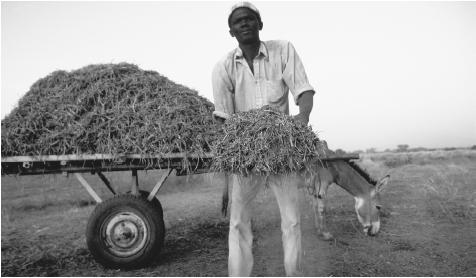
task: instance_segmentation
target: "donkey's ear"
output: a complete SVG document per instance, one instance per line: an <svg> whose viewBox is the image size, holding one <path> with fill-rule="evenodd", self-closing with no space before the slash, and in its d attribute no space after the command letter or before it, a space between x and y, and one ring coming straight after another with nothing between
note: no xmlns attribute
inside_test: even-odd
<svg viewBox="0 0 476 278"><path fill-rule="evenodd" d="M386 175L386 176L379 180L376 186L376 191L379 192L381 191L383 187L387 184L390 178L390 175Z"/></svg>

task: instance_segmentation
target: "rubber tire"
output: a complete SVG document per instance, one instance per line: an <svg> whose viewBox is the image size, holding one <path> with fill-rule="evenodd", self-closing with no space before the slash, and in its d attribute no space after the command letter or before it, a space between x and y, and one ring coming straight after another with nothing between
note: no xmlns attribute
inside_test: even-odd
<svg viewBox="0 0 476 278"><path fill-rule="evenodd" d="M157 197L154 197L150 202L155 206L159 208L162 213L162 207L160 202L159 201ZM143 190L139 190L139 192L142 197L142 198L147 199L150 192ZM126 194L132 194L131 191L127 191Z"/></svg>
<svg viewBox="0 0 476 278"><path fill-rule="evenodd" d="M92 213L88 221L86 232L87 245L95 260L105 267L109 268L132 269L141 267L146 265L159 254L163 246L165 235L165 230L162 207L157 198L151 202L147 201L146 197L127 194L120 194L99 204ZM145 244L138 252L126 257L119 256L109 251L105 240L101 235L101 230L108 218L120 212L132 212L140 218L145 223L148 231Z"/></svg>

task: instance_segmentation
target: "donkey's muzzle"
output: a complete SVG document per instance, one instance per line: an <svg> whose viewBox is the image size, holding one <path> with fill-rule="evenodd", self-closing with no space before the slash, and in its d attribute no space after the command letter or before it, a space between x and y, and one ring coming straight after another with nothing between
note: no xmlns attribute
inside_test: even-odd
<svg viewBox="0 0 476 278"><path fill-rule="evenodd" d="M375 230L372 225L367 225L369 226L364 226L364 230L363 228L365 234L367 234L369 236L375 236L377 232L373 230Z"/></svg>
<svg viewBox="0 0 476 278"><path fill-rule="evenodd" d="M381 222L377 221L375 222L374 222L370 225L368 225L364 226L364 233L368 235L369 236L376 236L379 231L380 227L380 223Z"/></svg>

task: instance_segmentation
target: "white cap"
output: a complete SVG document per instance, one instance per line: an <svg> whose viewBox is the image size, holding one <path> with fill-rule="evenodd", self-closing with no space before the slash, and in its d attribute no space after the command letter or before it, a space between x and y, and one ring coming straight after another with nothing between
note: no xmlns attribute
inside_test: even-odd
<svg viewBox="0 0 476 278"><path fill-rule="evenodd" d="M260 13L258 9L251 3L246 1L242 1L237 3L232 6L229 13L228 20L229 21L232 14L236 9L241 8L247 8L251 10L256 13L259 19L260 19Z"/></svg>

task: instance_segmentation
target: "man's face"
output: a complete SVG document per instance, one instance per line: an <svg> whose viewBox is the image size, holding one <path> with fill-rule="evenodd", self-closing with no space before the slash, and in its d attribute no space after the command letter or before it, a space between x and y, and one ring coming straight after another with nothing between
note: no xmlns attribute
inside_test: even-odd
<svg viewBox="0 0 476 278"><path fill-rule="evenodd" d="M235 37L240 44L248 44L256 42L259 42L259 32L262 28L262 23L254 12L247 8L237 8L233 13L230 19L230 31L231 36Z"/></svg>

